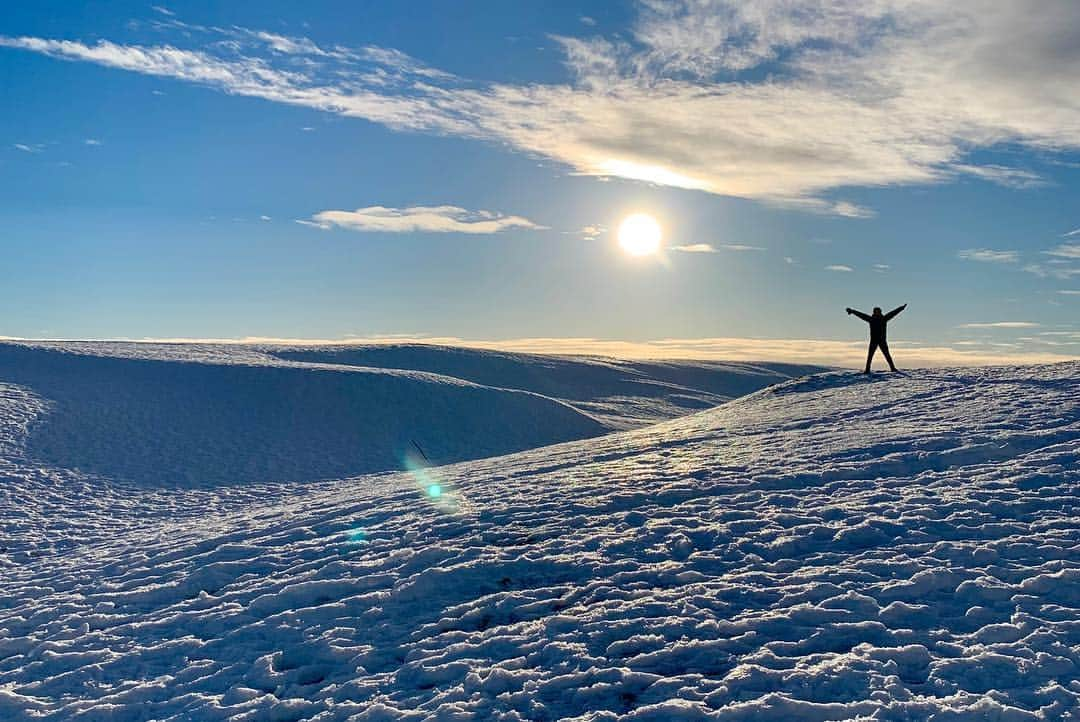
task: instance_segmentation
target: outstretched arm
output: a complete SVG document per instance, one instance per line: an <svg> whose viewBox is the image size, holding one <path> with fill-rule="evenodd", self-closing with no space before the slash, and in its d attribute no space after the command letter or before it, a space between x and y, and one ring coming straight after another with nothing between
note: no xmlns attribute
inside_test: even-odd
<svg viewBox="0 0 1080 722"><path fill-rule="evenodd" d="M871 320L870 316L857 310L850 308L846 308L846 312L850 315L855 315L861 319L867 322Z"/></svg>
<svg viewBox="0 0 1080 722"><path fill-rule="evenodd" d="M907 304L904 304L899 307L891 311L885 315L885 320L887 321L892 319L906 308Z"/></svg>

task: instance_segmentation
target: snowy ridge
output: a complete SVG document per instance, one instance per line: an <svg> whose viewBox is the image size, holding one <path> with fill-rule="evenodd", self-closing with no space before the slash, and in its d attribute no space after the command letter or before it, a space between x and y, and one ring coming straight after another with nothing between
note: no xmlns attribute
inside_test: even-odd
<svg viewBox="0 0 1080 722"><path fill-rule="evenodd" d="M458 347L412 344L300 347L265 347L266 353L281 359L374 368L407 368L450 376L489 386L525 390L563 401L615 428L629 429L709 408L784 380L824 371L824 367L771 362L749 363L705 361L636 361L576 356L566 357L478 350Z"/></svg>
<svg viewBox="0 0 1080 722"><path fill-rule="evenodd" d="M0 343L0 381L18 385L41 397L37 417L25 440L26 454L47 464L145 484L217 484L325 479L400 468L410 453L441 463L494 456L574 439L585 438L723 403L730 397L789 378L804 367L673 364L650 364L653 375L612 360L566 359L419 346L284 349L275 347L70 342L26 344ZM672 383L665 376L683 375L703 389Z"/></svg>
<svg viewBox="0 0 1080 722"><path fill-rule="evenodd" d="M59 474L21 456L18 432L1 446L6 494L51 473L54 513L36 521L10 500L4 504L5 527L19 529L20 544L1 555L4 599L0 620L0 717L50 719L558 720L1068 720L1080 717L1080 363L1035 367L918 371L890 377L834 373L788 382L718 408L653 426L454 466L336 481L172 491L107 486L71 471ZM23 388L7 386L0 395L0 419L16 431L40 402ZM104 488L114 503L95 509L93 499ZM76 512L69 524L59 513L63 500Z"/></svg>

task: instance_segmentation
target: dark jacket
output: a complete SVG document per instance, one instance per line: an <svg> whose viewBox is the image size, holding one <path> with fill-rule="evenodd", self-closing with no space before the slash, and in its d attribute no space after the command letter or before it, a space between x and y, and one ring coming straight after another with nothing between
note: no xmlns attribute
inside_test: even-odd
<svg viewBox="0 0 1080 722"><path fill-rule="evenodd" d="M906 308L905 304L885 314L880 314L872 315L863 313L854 309L847 309L848 312L858 317L867 322L870 326L870 339L872 343L882 343L887 341L887 322L893 318Z"/></svg>

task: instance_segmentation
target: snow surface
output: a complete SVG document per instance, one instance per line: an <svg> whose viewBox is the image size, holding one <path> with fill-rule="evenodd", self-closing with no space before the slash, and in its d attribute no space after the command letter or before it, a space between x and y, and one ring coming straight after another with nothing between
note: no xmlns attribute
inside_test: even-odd
<svg viewBox="0 0 1080 722"><path fill-rule="evenodd" d="M25 440L27 455L50 464L148 484L234 484L255 481L324 479L401 468L407 453L438 463L488 457L575 439L586 438L716 405L735 396L805 373L807 367L736 364L634 364L612 360L552 358L441 347L401 346L367 350L363 347L308 349L273 347L84 343L0 344L0 381L19 385L38 395L48 406Z"/></svg>
<svg viewBox="0 0 1080 722"><path fill-rule="evenodd" d="M0 384L0 475L6 547L0 558L0 719L173 720L189 719L450 720L1080 720L1080 363L1047 366L915 371L902 375L831 373L785 382L718 408L639 429L455 465L318 482L175 487L136 485L50 465L27 453L36 424L54 403L24 381Z"/></svg>

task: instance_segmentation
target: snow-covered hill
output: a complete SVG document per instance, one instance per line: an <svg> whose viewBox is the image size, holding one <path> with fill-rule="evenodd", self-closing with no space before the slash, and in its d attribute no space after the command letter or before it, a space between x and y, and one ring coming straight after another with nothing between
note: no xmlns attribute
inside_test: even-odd
<svg viewBox="0 0 1080 722"><path fill-rule="evenodd" d="M1080 363L1035 367L915 371L907 375L826 374L784 383L712 410L652 426L479 461L333 481L171 489L134 487L51 466L26 455L27 429L46 404L37 394L14 384L0 388L2 520L10 542L0 558L0 719L635 720L1076 720L1080 713Z"/></svg>
<svg viewBox="0 0 1080 722"><path fill-rule="evenodd" d="M710 363L637 364L612 360L547 357L424 346L302 348L85 343L0 344L0 383L17 384L38 396L48 409L28 431L27 455L54 465L154 485L321 479L401 468L410 455L440 463L487 457L600 434L717 405L733 397L807 372L809 367Z"/></svg>
<svg viewBox="0 0 1080 722"><path fill-rule="evenodd" d="M749 363L704 361L633 361L608 358L570 357L487 351L457 347L413 344L298 347L266 347L267 352L279 358L373 368L412 369L454 377L489 386L524 390L564 401L615 428L632 428L705 409L787 379L828 370L819 366L770 362Z"/></svg>

